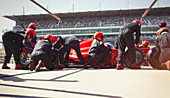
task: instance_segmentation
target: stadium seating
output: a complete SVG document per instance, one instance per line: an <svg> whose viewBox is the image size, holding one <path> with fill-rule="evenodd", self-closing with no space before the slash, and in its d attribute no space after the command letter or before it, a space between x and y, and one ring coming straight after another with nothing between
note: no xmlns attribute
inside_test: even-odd
<svg viewBox="0 0 170 98"><path fill-rule="evenodd" d="M37 27L37 29L41 29L58 28L71 28L88 27L98 27L115 26L122 26L124 24L129 23L134 20L136 19L140 19L140 17L110 17L108 18L95 18L83 19L79 20L81 19L69 20L62 20L62 21L58 26L58 22L55 20L47 20L43 21L45 20L37 21L38 20L34 21L30 21L19 23L20 22L16 23L15 29L16 28L21 28L21 24L24 24L26 28L27 26L28 28L29 23L32 22L36 23ZM167 24L170 24L170 17L168 16L150 16L146 17L142 22L141 20L142 25L158 25L159 22L162 21L162 20L167 22Z"/></svg>

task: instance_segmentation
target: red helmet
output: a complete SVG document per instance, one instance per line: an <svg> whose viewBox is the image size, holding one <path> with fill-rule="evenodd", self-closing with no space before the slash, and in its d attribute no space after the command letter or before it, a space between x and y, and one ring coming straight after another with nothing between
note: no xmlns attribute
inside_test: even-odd
<svg viewBox="0 0 170 98"><path fill-rule="evenodd" d="M94 35L94 39L95 38L103 42L104 35L102 35L104 34L100 32L96 32Z"/></svg>
<svg viewBox="0 0 170 98"><path fill-rule="evenodd" d="M149 42L147 41L143 41L142 44L143 47L148 47L149 46Z"/></svg>
<svg viewBox="0 0 170 98"><path fill-rule="evenodd" d="M135 20L132 22L136 22L139 26L141 26L141 22L139 20Z"/></svg>
<svg viewBox="0 0 170 98"><path fill-rule="evenodd" d="M166 22L165 21L161 21L159 24L159 28L166 27Z"/></svg>
<svg viewBox="0 0 170 98"><path fill-rule="evenodd" d="M163 27L159 29L157 33L158 33L158 36L161 35L162 32L168 32L169 34L169 29L167 27Z"/></svg>
<svg viewBox="0 0 170 98"><path fill-rule="evenodd" d="M34 37L36 37L36 32L32 29L28 29L27 32L27 39L30 40L32 35L33 38Z"/></svg>
<svg viewBox="0 0 170 98"><path fill-rule="evenodd" d="M45 40L46 38L50 39L50 40L53 45L53 38L51 34L47 34L44 38Z"/></svg>
<svg viewBox="0 0 170 98"><path fill-rule="evenodd" d="M35 23L30 23L28 27L29 27L29 30L31 28L35 30L36 28L36 27Z"/></svg>

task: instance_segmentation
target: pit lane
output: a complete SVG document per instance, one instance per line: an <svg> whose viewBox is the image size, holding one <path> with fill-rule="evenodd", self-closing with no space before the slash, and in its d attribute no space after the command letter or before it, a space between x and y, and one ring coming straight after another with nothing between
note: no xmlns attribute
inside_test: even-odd
<svg viewBox="0 0 170 98"><path fill-rule="evenodd" d="M40 98L38 97L45 98L50 97L57 98L55 97L62 98L71 98L69 97L78 98L96 98L100 97L107 98L159 98L169 98L170 94L170 71L164 70L156 70L149 66L142 66L142 69L132 70L131 69L117 70L113 68L107 69L95 69L91 68L87 69L83 69L81 65L71 65L70 68L65 68L62 70L47 71L43 69L39 72L32 72L28 70L14 70L14 64L9 64L11 67L11 69L0 69L0 97L33 97ZM1 63L0 67L3 65Z"/></svg>

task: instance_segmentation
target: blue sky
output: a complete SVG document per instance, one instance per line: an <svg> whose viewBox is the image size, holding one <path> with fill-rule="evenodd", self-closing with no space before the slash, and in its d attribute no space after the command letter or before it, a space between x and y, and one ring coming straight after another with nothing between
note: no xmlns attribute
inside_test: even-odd
<svg viewBox="0 0 170 98"><path fill-rule="evenodd" d="M48 10L52 12L53 13L58 13L73 12L73 4L74 6L74 12L90 11L107 10L111 10L128 9L147 8L151 5L150 4L155 0L34 0L36 1L42 5L47 8L48 6ZM15 27L15 22L11 20L7 19L1 16L8 15L22 15L23 13L23 8L24 6L26 16L27 15L34 14L46 14L46 12L34 4L29 0L0 0L1 1L0 6L0 34L3 28L4 29L12 29L14 25ZM158 2L153 6L156 7L161 7L170 6L170 0L158 0Z"/></svg>

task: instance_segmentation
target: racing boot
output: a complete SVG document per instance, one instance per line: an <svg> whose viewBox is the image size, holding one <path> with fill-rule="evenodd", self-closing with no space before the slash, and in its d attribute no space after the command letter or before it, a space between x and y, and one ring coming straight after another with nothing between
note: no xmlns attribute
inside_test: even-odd
<svg viewBox="0 0 170 98"><path fill-rule="evenodd" d="M141 69L141 67L135 64L133 64L132 66L131 64L131 69Z"/></svg>
<svg viewBox="0 0 170 98"><path fill-rule="evenodd" d="M123 65L122 64L118 64L116 67L117 70L123 70Z"/></svg>
<svg viewBox="0 0 170 98"><path fill-rule="evenodd" d="M63 66L64 67L69 67L68 63L65 63L64 61Z"/></svg>
<svg viewBox="0 0 170 98"><path fill-rule="evenodd" d="M33 71L37 65L34 61L29 65L30 72L31 71Z"/></svg>
<svg viewBox="0 0 170 98"><path fill-rule="evenodd" d="M95 62L94 64L93 62L92 66L94 69L98 69L98 67Z"/></svg>
<svg viewBox="0 0 170 98"><path fill-rule="evenodd" d="M9 69L11 68L6 65L8 64L4 64L2 67L2 69Z"/></svg>
<svg viewBox="0 0 170 98"><path fill-rule="evenodd" d="M84 65L83 63L83 68L86 69L88 69L86 62Z"/></svg>
<svg viewBox="0 0 170 98"><path fill-rule="evenodd" d="M58 69L62 70L63 69L63 65L61 64L60 64L55 68Z"/></svg>
<svg viewBox="0 0 170 98"><path fill-rule="evenodd" d="M100 69L106 69L107 68L104 64L100 64Z"/></svg>
<svg viewBox="0 0 170 98"><path fill-rule="evenodd" d="M15 70L22 69L21 65L19 64L18 63L15 67Z"/></svg>
<svg viewBox="0 0 170 98"><path fill-rule="evenodd" d="M35 71L37 72L40 71L40 67L44 66L44 62L40 61L38 65L35 67Z"/></svg>
<svg viewBox="0 0 170 98"><path fill-rule="evenodd" d="M164 64L167 66L167 70L169 70L170 72L170 60L169 60Z"/></svg>

